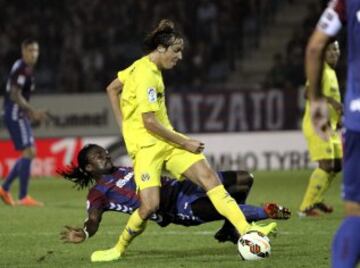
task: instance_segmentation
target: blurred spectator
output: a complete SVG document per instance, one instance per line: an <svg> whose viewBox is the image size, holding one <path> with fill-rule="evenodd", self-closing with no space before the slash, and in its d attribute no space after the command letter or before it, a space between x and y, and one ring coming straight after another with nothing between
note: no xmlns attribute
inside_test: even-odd
<svg viewBox="0 0 360 268"><path fill-rule="evenodd" d="M286 64L284 60L282 55L280 53L276 53L273 57L273 61L272 66L269 72L267 73L264 84L264 87L271 88L284 88L287 83L286 76Z"/></svg>
<svg viewBox="0 0 360 268"><path fill-rule="evenodd" d="M305 84L304 62L304 50L299 46L294 48L288 56L287 61L285 68L286 72L286 78L289 82L291 87L293 88L297 88L300 86Z"/></svg>
<svg viewBox="0 0 360 268"><path fill-rule="evenodd" d="M302 24L297 28L294 31L291 38L287 44L286 49L286 53L282 54L278 54L274 56L273 65L267 74L263 84L265 87L296 88L305 84L304 61L304 53L306 44L308 40L308 37L316 25L322 9L324 8L328 1L322 1L309 3L307 7L307 12L304 17ZM343 48L346 42L344 35L338 36L343 53L338 64L338 73L340 88L344 88L346 74L344 72L345 68L346 50L347 49Z"/></svg>
<svg viewBox="0 0 360 268"><path fill-rule="evenodd" d="M55 92L87 92L102 91L108 81L113 78L118 70L125 67L142 54L141 45L138 41L145 32L162 18L167 17L175 21L183 31L187 41L187 51L192 57L181 64L175 74L168 75L167 85L178 88L194 85L199 87L213 81L224 81L229 71L235 69L235 59L240 56L245 42L251 47L258 45L261 23L265 24L278 8L280 0L273 1L267 0L175 0L171 1L161 0L107 0L106 2L98 0L54 1L38 0L26 1L18 0L10 1L0 0L0 62L0 75L6 78L7 70L3 68L16 59L18 52L17 44L26 37L32 37L38 39L42 47L37 72L38 87L40 91ZM267 18L262 21L260 17ZM241 37L246 34L246 38Z"/></svg>

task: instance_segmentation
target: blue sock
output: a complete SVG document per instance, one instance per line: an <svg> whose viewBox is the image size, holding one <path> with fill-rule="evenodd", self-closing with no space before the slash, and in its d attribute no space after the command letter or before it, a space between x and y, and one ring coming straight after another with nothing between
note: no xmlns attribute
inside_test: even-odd
<svg viewBox="0 0 360 268"><path fill-rule="evenodd" d="M30 173L31 163L32 159L26 158L22 158L21 161L21 163L19 167L20 187L19 198L20 199L24 198L27 194L29 178L30 178Z"/></svg>
<svg viewBox="0 0 360 268"><path fill-rule="evenodd" d="M267 219L268 217L263 208L249 205L243 204L239 204L240 208L244 214L247 220L247 221L252 222L250 221L255 221Z"/></svg>
<svg viewBox="0 0 360 268"><path fill-rule="evenodd" d="M360 216L351 216L344 219L342 223L334 237L332 245L332 268L351 268L356 267L356 263L358 263L360 259Z"/></svg>
<svg viewBox="0 0 360 268"><path fill-rule="evenodd" d="M19 168L22 158L21 158L17 160L15 164L12 168L5 181L2 186L2 187L5 191L9 191L12 183L18 175L19 173Z"/></svg>

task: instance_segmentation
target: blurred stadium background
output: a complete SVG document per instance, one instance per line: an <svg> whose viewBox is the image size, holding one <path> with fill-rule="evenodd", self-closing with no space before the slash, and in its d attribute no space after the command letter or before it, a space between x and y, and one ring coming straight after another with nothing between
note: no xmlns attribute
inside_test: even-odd
<svg viewBox="0 0 360 268"><path fill-rule="evenodd" d="M129 163L124 146L105 94L105 87L115 76L117 72L142 55L141 44L145 33L163 17L173 19L187 38L183 61L174 70L164 73L167 86L168 109L175 128L203 140L206 144L206 153L212 165L218 169L282 170L288 174L304 174L298 200L293 204L295 209L303 193L308 174L297 170L312 168L300 129L300 125L304 104L304 51L307 40L319 17L321 11L328 1L310 0L150 0L76 0L72 1L22 0L0 0L0 78L2 93L12 63L20 56L20 43L26 36L39 40L41 52L36 71L36 90L31 99L35 106L48 109L52 115L52 120L41 126L35 126L38 154L31 171L34 177L55 177L55 170L74 160L77 152L85 143L94 142L106 146L117 159L118 163ZM2 121L0 119L0 178L6 176L17 157ZM340 36L342 55L337 71L342 91L344 87L346 49L344 37ZM339 199L338 187L333 197Z"/></svg>

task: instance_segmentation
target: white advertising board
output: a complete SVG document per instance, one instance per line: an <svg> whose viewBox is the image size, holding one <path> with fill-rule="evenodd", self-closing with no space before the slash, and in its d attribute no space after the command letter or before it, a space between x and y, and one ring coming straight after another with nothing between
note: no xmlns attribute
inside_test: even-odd
<svg viewBox="0 0 360 268"><path fill-rule="evenodd" d="M306 143L301 131L282 131L278 132L265 132L239 133L196 134L191 135L192 138L199 140L205 143L205 154L212 167L218 170L222 170L231 169L235 170L239 169L246 170L281 170L302 169L313 168L315 163L311 163L307 150ZM119 143L119 146L124 148L117 148L122 152L117 154L117 164L128 164L130 163L126 155L125 149L123 144Z"/></svg>
<svg viewBox="0 0 360 268"><path fill-rule="evenodd" d="M198 135L191 136L205 143L205 153L208 160L215 169L234 169L257 170L278 170L301 169L311 168L315 166L310 160L307 150L306 143L301 131L283 131L279 132L263 132L239 133L233 134L229 133Z"/></svg>

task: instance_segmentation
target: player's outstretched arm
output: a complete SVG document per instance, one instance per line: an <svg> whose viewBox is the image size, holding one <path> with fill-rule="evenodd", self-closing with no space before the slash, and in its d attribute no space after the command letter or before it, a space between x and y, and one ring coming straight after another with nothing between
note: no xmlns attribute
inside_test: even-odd
<svg viewBox="0 0 360 268"><path fill-rule="evenodd" d="M88 219L84 222L84 226L83 228L77 227L65 226L65 228L60 234L60 239L65 243L74 243L76 244L84 242L86 239L94 235L97 231L99 227L101 220L103 211L101 210L93 209L89 212L88 217Z"/></svg>
<svg viewBox="0 0 360 268"><path fill-rule="evenodd" d="M329 114L327 104L327 102L322 94L321 89L321 80L323 68L324 56L326 46L330 40L330 36L317 29L316 29L312 35L308 43L306 50L306 56L305 63L306 75L309 82L309 86L308 95L310 102L311 118L314 129L319 136L324 140L328 140L331 134L331 130L329 120Z"/></svg>
<svg viewBox="0 0 360 268"><path fill-rule="evenodd" d="M119 104L119 100L123 85L122 84L118 78L116 78L108 85L106 89L109 100L115 117L117 123L120 129L122 128L122 116Z"/></svg>

